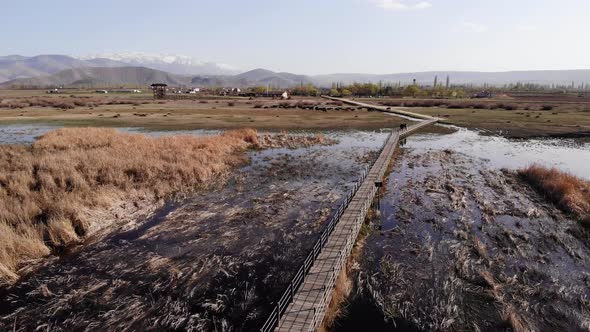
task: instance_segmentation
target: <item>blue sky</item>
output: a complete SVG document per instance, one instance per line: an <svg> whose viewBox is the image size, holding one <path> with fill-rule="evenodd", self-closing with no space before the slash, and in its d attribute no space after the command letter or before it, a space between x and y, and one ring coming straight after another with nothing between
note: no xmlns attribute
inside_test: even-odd
<svg viewBox="0 0 590 332"><path fill-rule="evenodd" d="M590 0L501 0L497 1L457 0L308 0L288 1L244 0L199 1L108 0L94 1L71 0L33 1L28 0L14 1L1 0L0 21L5 28L0 35L0 54L61 54L80 55L131 52L190 55L205 61L224 63L245 70L260 67L274 70L310 74L345 72L386 73L438 70L469 70L492 71L546 69L590 69L590 48L587 37L590 26Z"/></svg>

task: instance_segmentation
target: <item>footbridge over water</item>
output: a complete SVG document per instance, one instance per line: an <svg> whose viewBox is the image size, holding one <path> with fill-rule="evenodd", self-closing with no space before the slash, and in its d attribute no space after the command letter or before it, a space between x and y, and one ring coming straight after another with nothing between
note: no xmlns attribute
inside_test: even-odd
<svg viewBox="0 0 590 332"><path fill-rule="evenodd" d="M434 118L429 118L402 131L391 133L381 150L377 159L367 171L363 173L360 179L326 227L310 253L275 306L274 310L260 330L265 332L270 331L316 331L323 320L326 309L330 302L335 283L350 254L364 220L377 192L377 184L382 182L395 150L400 140L414 133L423 127L428 126L439 120Z"/></svg>

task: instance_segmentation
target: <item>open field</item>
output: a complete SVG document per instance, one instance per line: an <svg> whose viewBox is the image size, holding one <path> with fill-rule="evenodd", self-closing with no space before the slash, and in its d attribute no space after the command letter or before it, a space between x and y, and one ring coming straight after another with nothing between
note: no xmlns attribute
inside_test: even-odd
<svg viewBox="0 0 590 332"><path fill-rule="evenodd" d="M590 136L590 102L586 99L581 99L577 101L569 99L563 100L544 96L544 100L524 100L517 98L484 100L480 99L446 100L420 99L376 99L366 98L357 100L369 103L403 109L422 114L443 118L442 122L473 129L480 129L485 130L508 137L565 136Z"/></svg>
<svg viewBox="0 0 590 332"><path fill-rule="evenodd" d="M318 98L296 98L286 101L268 99L250 100L246 98L227 98L209 97L197 100L177 100L155 101L149 97L96 95L88 96L35 96L36 92L31 92L29 96L21 95L21 91L0 91L0 124L27 123L38 123L75 126L141 127L155 129L230 129L247 127L256 129L273 130L349 129L376 129L396 127L404 120L377 112L357 111L347 107L332 104L328 101ZM73 108L59 108L61 103L57 103L57 107L28 106L32 101L45 98L62 100ZM23 108L9 108L10 102ZM312 106L322 110L309 110ZM116 104L122 101L126 104Z"/></svg>
<svg viewBox="0 0 590 332"><path fill-rule="evenodd" d="M391 115L373 112L312 97L307 98L299 97L286 101L258 98L251 100L247 98L208 96L190 100L174 100L154 101L149 94L117 94L107 95L78 91L65 95L48 95L38 90L0 90L0 124L36 123L75 126L141 127L155 129L227 129L247 127L264 130L375 129L398 127L403 120ZM574 99L555 96L536 96L536 98L503 98L484 100L465 99L455 100L366 98L357 100L442 118L443 122L474 129L479 129L509 137L564 136L590 136L590 101L583 98Z"/></svg>

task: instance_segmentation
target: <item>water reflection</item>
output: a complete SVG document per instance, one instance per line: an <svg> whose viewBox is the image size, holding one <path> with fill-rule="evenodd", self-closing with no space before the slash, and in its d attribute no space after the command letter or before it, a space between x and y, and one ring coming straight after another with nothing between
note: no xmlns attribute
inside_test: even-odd
<svg viewBox="0 0 590 332"><path fill-rule="evenodd" d="M431 134L421 134L412 136L408 139L406 147L417 152L432 150L441 150L450 149L474 157L488 160L490 167L516 169L535 163L558 168L586 178L590 179L590 140L586 139L507 139L503 137L480 135L478 132L461 128L457 128L455 133L445 135Z"/></svg>

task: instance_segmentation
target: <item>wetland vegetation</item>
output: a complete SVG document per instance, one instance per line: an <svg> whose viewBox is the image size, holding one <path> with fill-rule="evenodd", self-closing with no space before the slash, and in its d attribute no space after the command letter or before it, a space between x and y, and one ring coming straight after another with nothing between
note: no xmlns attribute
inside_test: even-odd
<svg viewBox="0 0 590 332"><path fill-rule="evenodd" d="M266 98L219 97L158 101L141 96L41 96L10 92L0 104L2 171L0 178L2 245L0 252L2 277L0 327L24 331L39 328L68 330L102 326L108 329L252 330L260 326L328 220L362 169L373 159L388 131L412 120L314 97L297 97L283 102ZM375 330L486 330L585 329L588 265L588 172L582 165L590 155L590 148L582 133L588 129L585 110L554 102L553 110L486 109L464 103L461 108L445 106L403 105L408 110L441 117L447 122L478 130L435 125L408 139L393 164L385 187L340 278L323 330L346 331L359 324L358 317L373 316ZM564 118L559 126L522 113L535 112ZM376 104L392 101L369 99ZM569 138L543 138L557 135Z"/></svg>

